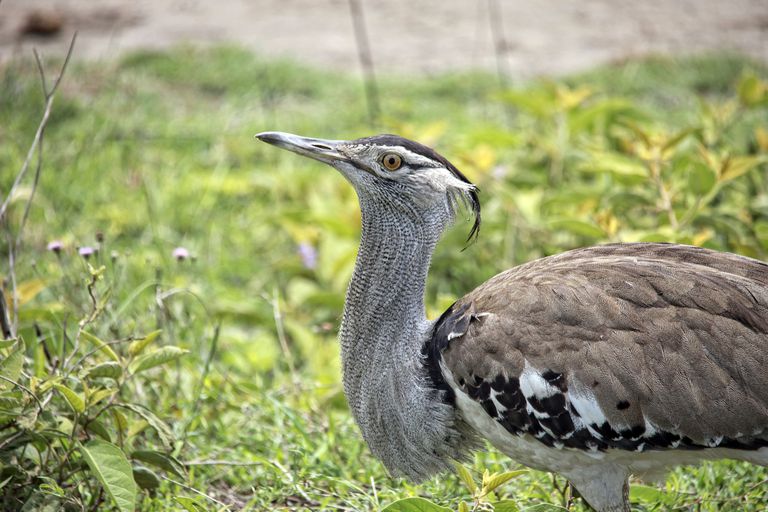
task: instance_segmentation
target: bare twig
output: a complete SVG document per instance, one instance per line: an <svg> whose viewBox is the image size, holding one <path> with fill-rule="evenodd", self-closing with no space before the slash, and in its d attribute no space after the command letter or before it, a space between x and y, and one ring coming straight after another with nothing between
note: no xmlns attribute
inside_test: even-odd
<svg viewBox="0 0 768 512"><path fill-rule="evenodd" d="M47 90L45 96L45 106L43 115L39 124L34 138L21 169L18 174L3 203L0 207L0 218L4 217L8 206L15 192L28 169L36 150L42 139L44 130L49 120L56 91L65 72L72 55L77 35L76 32L72 38L63 64L59 73L50 90Z"/></svg>
<svg viewBox="0 0 768 512"><path fill-rule="evenodd" d="M378 90L366 27L364 17L363 6L360 0L349 0L350 12L354 29L359 58L364 76L367 106L368 106L369 120L372 127L377 125L380 108Z"/></svg>
<svg viewBox="0 0 768 512"><path fill-rule="evenodd" d="M247 467L252 466L262 466L266 464L262 461L246 462L235 461L221 460L201 460L199 461L191 461L183 462L182 464L187 467L196 466L243 466Z"/></svg>
<svg viewBox="0 0 768 512"><path fill-rule="evenodd" d="M32 202L39 182L42 165L42 148L45 129L49 121L56 93L72 56L77 36L76 32L72 37L65 58L58 74L49 90L40 56L35 50L34 54L41 79L41 85L44 97L44 111L33 139L21 168L0 207L0 220L6 233L9 248L8 262L11 285L11 297L12 323L7 317L3 319L4 337L7 329L10 333L10 337L15 335L18 319L18 310L19 304L15 273L15 253L22 240L23 231L29 215ZM15 239L12 234L10 223L6 217L7 210L30 166L35 153L37 156L37 161L33 183ZM3 315L7 315L8 311L7 307L3 307Z"/></svg>
<svg viewBox="0 0 768 512"><path fill-rule="evenodd" d="M493 40L497 69L498 78L501 86L506 88L508 73L506 56L507 44L503 28L503 22L501 9L498 0L488 0L489 20L491 33Z"/></svg>
<svg viewBox="0 0 768 512"><path fill-rule="evenodd" d="M226 504L199 490L193 487L163 475L160 475L161 478L184 489L199 495L213 502L220 506L224 507L228 507Z"/></svg>

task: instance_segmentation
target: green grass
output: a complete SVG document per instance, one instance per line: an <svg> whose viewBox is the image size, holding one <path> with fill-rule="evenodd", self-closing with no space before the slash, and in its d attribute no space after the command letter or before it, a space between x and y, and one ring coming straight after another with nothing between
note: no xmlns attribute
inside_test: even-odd
<svg viewBox="0 0 768 512"><path fill-rule="evenodd" d="M162 328L157 345L177 345L191 352L126 384L124 400L146 405L172 427L176 443L167 450L189 466L185 482L158 467L159 487L140 496L141 510L180 508L179 496L193 497L207 509L376 510L399 498L418 494L455 509L460 499L471 499L456 475L446 474L417 487L390 477L366 449L349 414L341 390L336 331L359 235L359 214L353 190L330 169L253 141L253 133L278 130L328 138L353 138L377 132L395 132L433 144L481 186L485 220L479 241L461 253L469 226L461 221L448 233L436 253L428 288L428 311L435 316L455 298L510 265L581 245L618 240L676 240L765 258L768 251L768 188L762 131L768 120L765 98L750 103L743 90L749 78L766 80L766 68L738 57L633 61L561 80L517 84L512 90L500 90L494 77L472 73L425 78L380 77L382 113L378 127L370 128L361 83L353 77L261 58L233 47L202 50L182 48L167 53L139 52L119 60L75 65L67 73L46 134L41 178L16 263L16 280L25 286L18 329L26 344L25 378L43 382L53 374L56 351L69 352L79 321L90 309L87 263L105 270L94 291L105 309L88 328L102 340L113 340L120 357L126 357L128 340ZM638 486L636 510L763 510L768 507L767 470L730 461L674 470L662 494ZM21 165L43 109L38 82L31 60L8 63L0 73L0 189L4 196ZM533 471L502 487L497 497L515 499L523 511L540 503L563 504L550 475ZM666 208L644 153L684 129L691 129L662 164L661 182L673 200ZM155 432L129 414L125 451L161 445ZM23 463L0 457L0 482L19 464L31 489L44 483L32 460ZM491 450L476 456L472 471L514 469L516 463ZM32 186L28 176L8 215L15 230ZM317 268L306 268L296 250L303 243L318 251ZM50 399L57 418L74 419L71 411L57 394ZM76 247L100 245L100 253L88 262L77 255ZM194 259L178 262L171 255L176 246L188 247ZM59 258L44 248L54 238L66 246ZM74 487L85 498L97 491L75 478ZM728 171L722 163L740 157L744 168ZM120 429L115 419L104 420L111 433ZM82 382L69 379L67 384L84 393ZM6 423L0 437L19 426ZM30 453L12 453L23 462ZM88 356L101 363L103 353ZM578 500L572 510L586 510Z"/></svg>

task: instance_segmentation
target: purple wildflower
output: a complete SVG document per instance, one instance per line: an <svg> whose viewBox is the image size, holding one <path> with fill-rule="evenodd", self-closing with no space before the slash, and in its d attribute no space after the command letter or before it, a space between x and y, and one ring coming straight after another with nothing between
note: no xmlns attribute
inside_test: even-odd
<svg viewBox="0 0 768 512"><path fill-rule="evenodd" d="M509 169L506 165L496 165L491 171L491 175L497 180L503 180L507 176Z"/></svg>
<svg viewBox="0 0 768 512"><path fill-rule="evenodd" d="M189 252L186 248L182 247L176 247L172 252L172 256L178 261L182 261L187 259L191 256Z"/></svg>
<svg viewBox="0 0 768 512"><path fill-rule="evenodd" d="M78 254L83 257L83 258L88 259L97 252L93 247L85 246L78 248Z"/></svg>
<svg viewBox="0 0 768 512"><path fill-rule="evenodd" d="M47 250L55 253L58 254L63 250L64 245L61 241L57 240L53 240L47 244Z"/></svg>
<svg viewBox="0 0 768 512"><path fill-rule="evenodd" d="M303 266L308 269L313 270L317 267L317 252L315 248L309 243L305 242L301 242L298 246L297 251L302 261Z"/></svg>

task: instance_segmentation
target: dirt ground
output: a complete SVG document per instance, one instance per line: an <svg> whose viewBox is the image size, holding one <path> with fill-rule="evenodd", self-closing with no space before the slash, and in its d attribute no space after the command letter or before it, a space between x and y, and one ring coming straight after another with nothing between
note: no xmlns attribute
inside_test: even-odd
<svg viewBox="0 0 768 512"><path fill-rule="evenodd" d="M378 72L427 73L472 68L501 69L513 77L566 73L646 54L688 54L717 51L739 51L768 63L768 0L554 0L540 1L470 0L354 0L361 4L374 64ZM316 65L354 71L360 66L349 0L67 0L0 0L0 61L40 48L44 53L63 52L74 29L80 31L75 55L82 58L108 58L135 48L162 48L181 43L209 44L233 41L268 56L287 56Z"/></svg>

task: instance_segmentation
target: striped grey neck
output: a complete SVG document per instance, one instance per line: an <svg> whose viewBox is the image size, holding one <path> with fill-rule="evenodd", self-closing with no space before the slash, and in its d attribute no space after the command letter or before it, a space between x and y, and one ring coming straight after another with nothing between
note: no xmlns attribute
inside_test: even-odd
<svg viewBox="0 0 768 512"><path fill-rule="evenodd" d="M362 215L362 237L354 271L347 293L340 335L344 389L355 419L372 451L393 474L419 480L447 468L450 458L461 458L462 435L457 429L454 408L431 383L421 350L432 330L432 323L426 319L424 304L424 291L432 253L442 231L451 219L450 209L418 213L405 203L382 205L383 197L373 198L359 192Z"/></svg>

